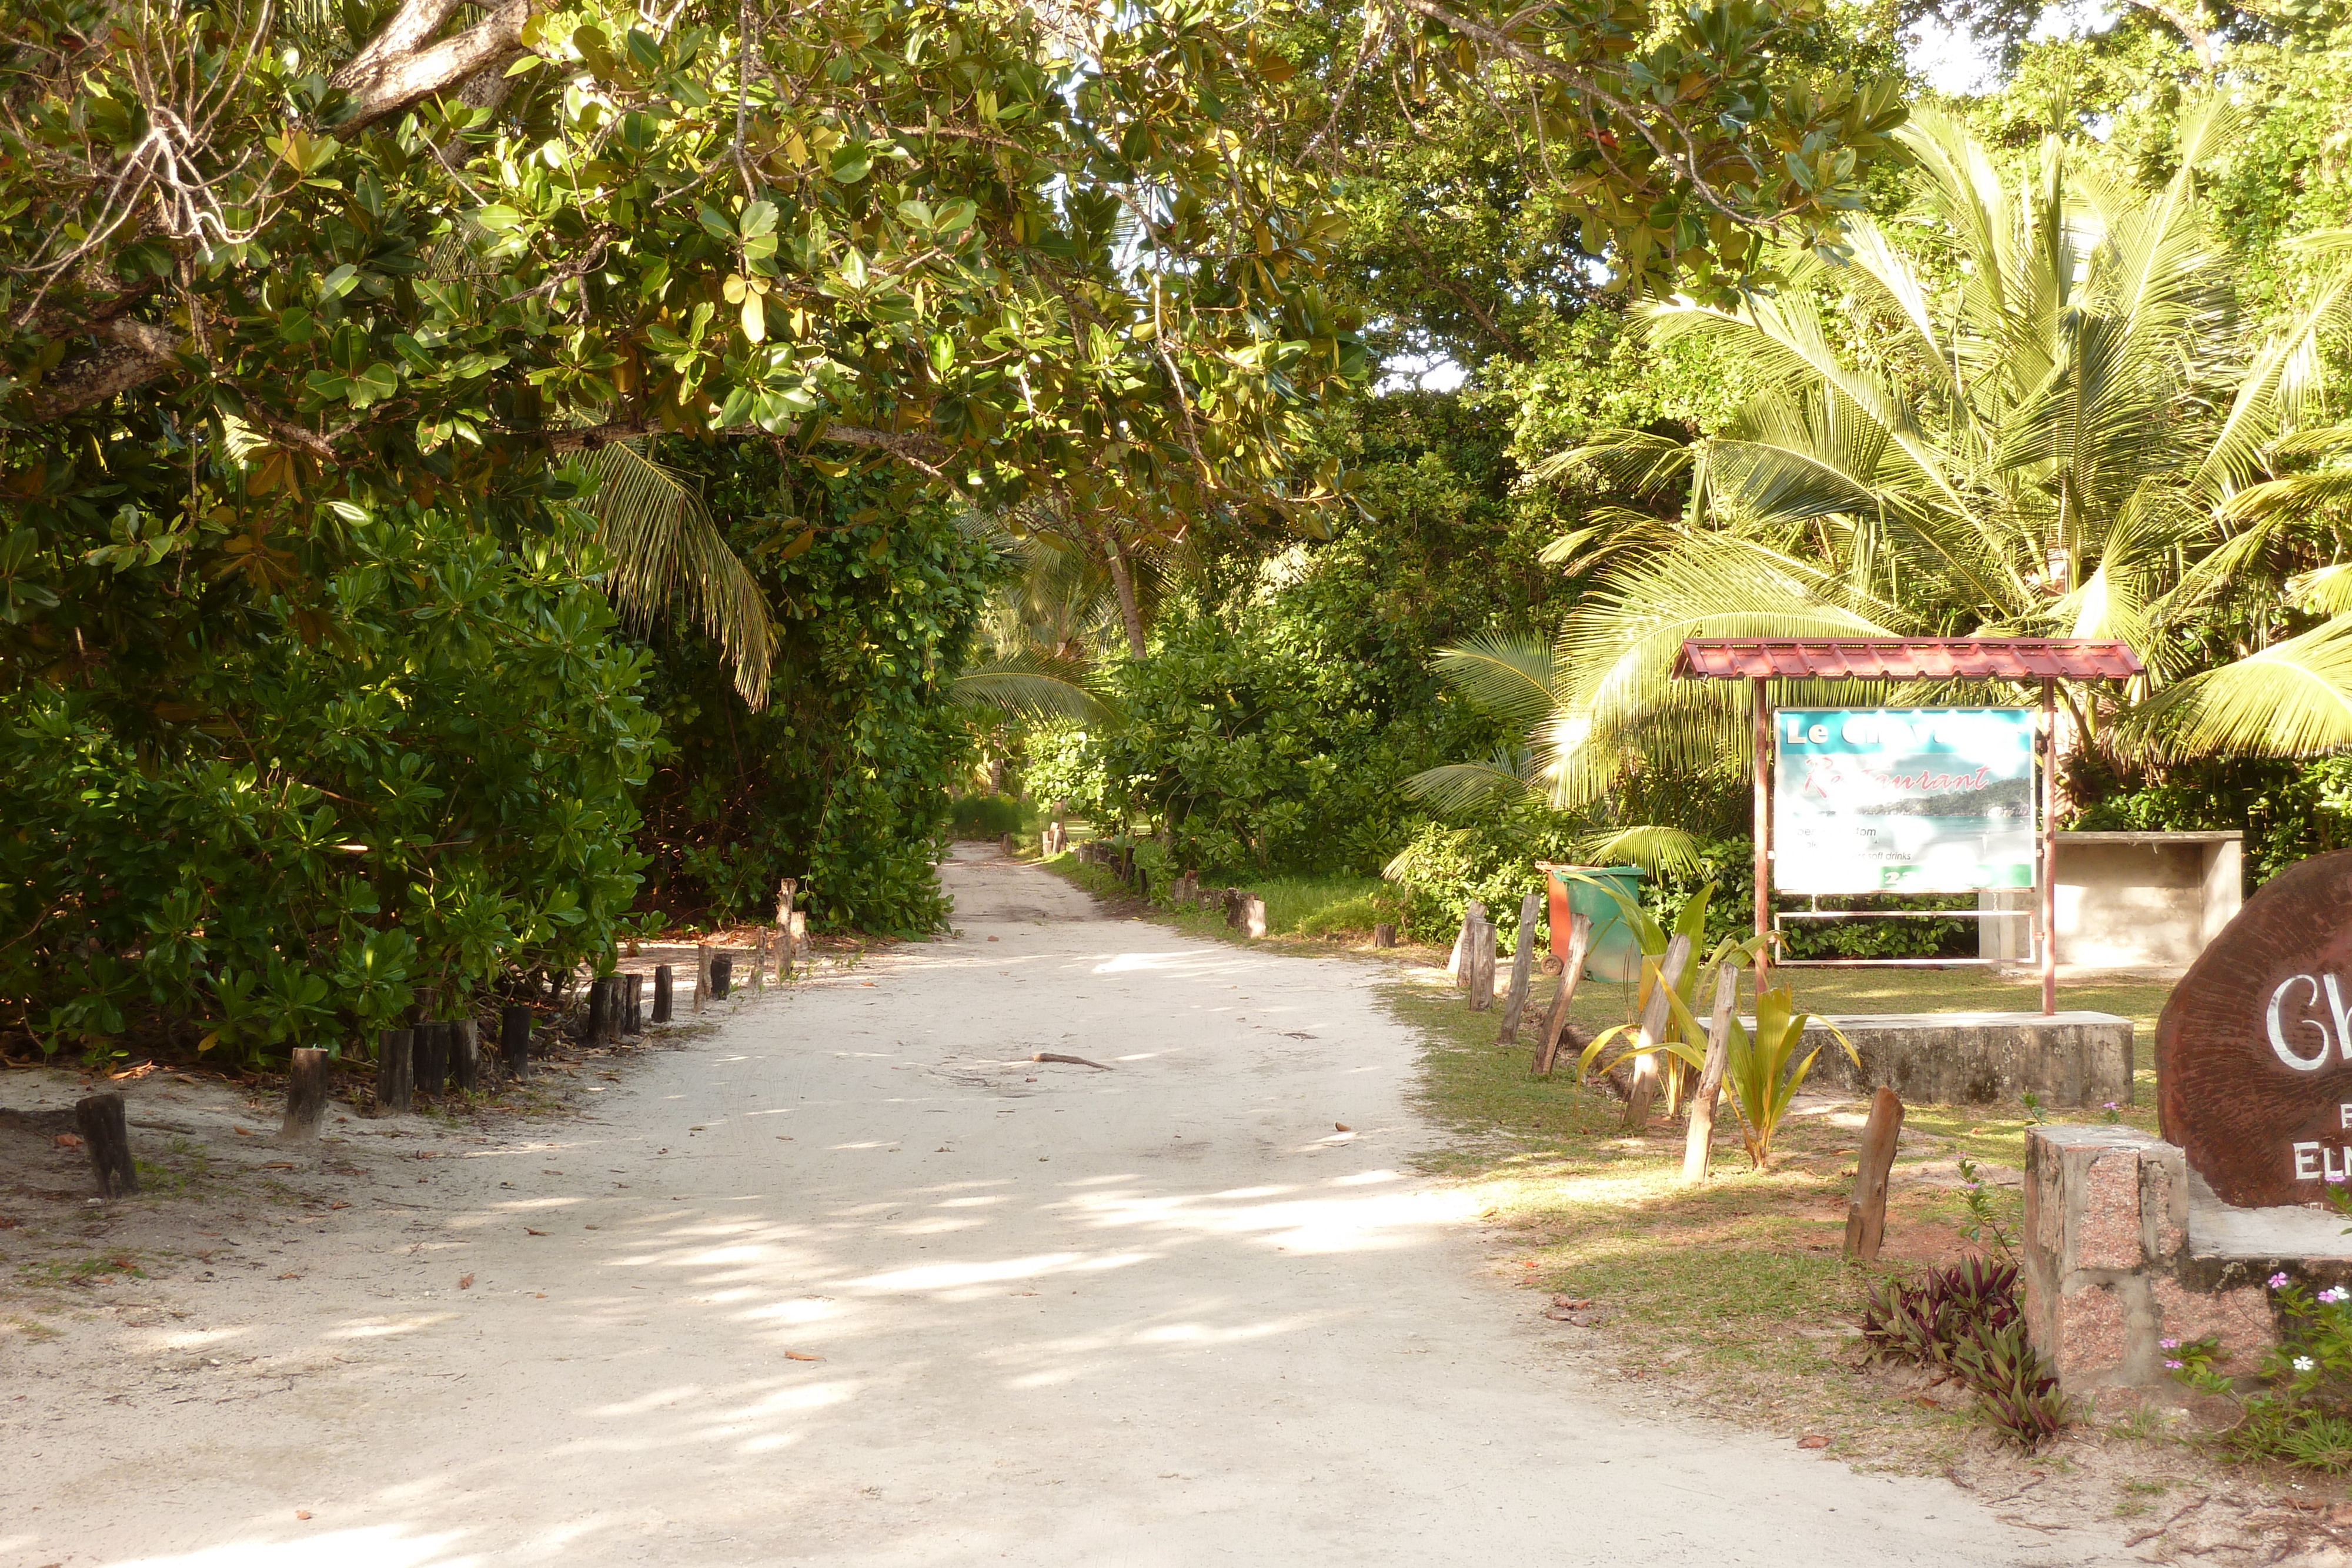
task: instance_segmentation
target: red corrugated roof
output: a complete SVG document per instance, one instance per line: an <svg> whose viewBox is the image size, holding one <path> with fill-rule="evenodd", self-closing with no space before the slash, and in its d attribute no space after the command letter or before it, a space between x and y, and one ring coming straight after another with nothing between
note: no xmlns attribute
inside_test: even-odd
<svg viewBox="0 0 2352 1568"><path fill-rule="evenodd" d="M1919 679L1924 678L2123 678L2141 674L2145 666L2128 645L2121 642L2011 638L1780 640L1728 638L1685 640L1675 663L1674 674L1682 678Z"/></svg>

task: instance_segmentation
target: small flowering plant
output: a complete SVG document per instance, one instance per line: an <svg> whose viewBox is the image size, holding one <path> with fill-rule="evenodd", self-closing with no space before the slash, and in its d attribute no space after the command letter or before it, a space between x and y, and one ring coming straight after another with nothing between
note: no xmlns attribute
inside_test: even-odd
<svg viewBox="0 0 2352 1568"><path fill-rule="evenodd" d="M2242 1457L2274 1458L2337 1475L2352 1469L2352 1289L2336 1285L2315 1291L2281 1271L2264 1281L2285 1324L2284 1343L2267 1353L2260 1369L2261 1390L2242 1396L2243 1416L2226 1439ZM2223 1352L2216 1335L2183 1341L2169 1337L2159 1341L2168 1371L2183 1382L2207 1394L2236 1396L2236 1385L2217 1369Z"/></svg>

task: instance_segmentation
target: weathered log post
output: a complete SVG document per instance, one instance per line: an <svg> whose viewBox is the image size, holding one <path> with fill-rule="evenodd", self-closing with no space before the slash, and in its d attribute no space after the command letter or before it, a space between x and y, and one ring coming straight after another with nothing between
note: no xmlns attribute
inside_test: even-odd
<svg viewBox="0 0 2352 1568"><path fill-rule="evenodd" d="M1625 1129L1639 1134L1646 1132L1660 1075L1654 1048L1664 1040L1673 1021L1667 994L1677 987L1693 952L1690 936L1678 933L1669 943L1641 1018L1636 1038L1632 1085L1628 1095L1623 1122Z"/></svg>
<svg viewBox="0 0 2352 1568"><path fill-rule="evenodd" d="M1447 973L1456 988L1466 989L1469 985L1469 957L1475 930L1486 919L1486 910L1481 901L1473 898L1467 904L1465 915L1449 959Z"/></svg>
<svg viewBox="0 0 2352 1568"><path fill-rule="evenodd" d="M416 1092L439 1093L446 1086L449 1051L448 1024L440 1019L417 1023L414 1030L413 1063L413 1086Z"/></svg>
<svg viewBox="0 0 2352 1568"><path fill-rule="evenodd" d="M654 972L652 1021L656 1024L668 1024L674 1019L674 972L671 965L656 965Z"/></svg>
<svg viewBox="0 0 2352 1568"><path fill-rule="evenodd" d="M633 971L621 977L624 993L623 1032L630 1036L641 1035L646 1026L644 999L646 977L643 973Z"/></svg>
<svg viewBox="0 0 2352 1568"><path fill-rule="evenodd" d="M296 1048L290 1052L285 1110L277 1141L286 1145L305 1145L317 1141L328 1105L331 1085L331 1058L326 1050L319 1048Z"/></svg>
<svg viewBox="0 0 2352 1568"><path fill-rule="evenodd" d="M471 1092L478 1087L480 1080L479 1025L477 1020L469 1018L456 1020L449 1025L449 1066L454 1087L461 1092Z"/></svg>
<svg viewBox="0 0 2352 1568"><path fill-rule="evenodd" d="M1498 1031L1497 1044L1516 1045L1531 983L1534 955L1534 934L1543 898L1539 893L1526 894L1520 905L1517 940L1507 998Z"/></svg>
<svg viewBox="0 0 2352 1568"><path fill-rule="evenodd" d="M1589 916L1580 914L1570 916L1570 950L1564 961L1559 986L1545 1019L1537 1051L1535 1070L1538 1075L1549 1076L1553 1070L1568 1021L1568 1009L1582 977L1592 939L1592 923Z"/></svg>
<svg viewBox="0 0 2352 1568"><path fill-rule="evenodd" d="M379 1037L375 1107L378 1114L406 1113L413 1108L414 1079L414 1033L408 1029L381 1030Z"/></svg>
<svg viewBox="0 0 2352 1568"><path fill-rule="evenodd" d="M117 1197L135 1194L139 1189L135 1163L129 1145L126 1105L121 1093L108 1090L81 1098L75 1106L76 1123L103 1197Z"/></svg>
<svg viewBox="0 0 2352 1568"><path fill-rule="evenodd" d="M1372 936L1372 946L1376 948L1392 949L1398 946L1398 926L1392 923L1381 923L1375 925Z"/></svg>
<svg viewBox="0 0 2352 1568"><path fill-rule="evenodd" d="M521 1082L528 1078L531 1011L527 1006L510 1004L500 1010L500 1040L501 1053L508 1076L513 1081Z"/></svg>
<svg viewBox="0 0 2352 1568"><path fill-rule="evenodd" d="M780 880L776 908L775 925L779 940L778 977L780 981L788 981L793 977L795 954L794 906L797 891L797 878L786 877Z"/></svg>
<svg viewBox="0 0 2352 1568"><path fill-rule="evenodd" d="M733 959L730 955L718 954L709 960L711 994L714 1000L724 1000L730 995Z"/></svg>
<svg viewBox="0 0 2352 1568"><path fill-rule="evenodd" d="M696 1013L701 1012L710 988L712 955L710 945L707 942L696 944L696 981L692 1009Z"/></svg>
<svg viewBox="0 0 2352 1568"><path fill-rule="evenodd" d="M1497 932L1491 921L1482 916L1472 935L1467 967L1468 1007L1471 1011L1489 1010L1494 1004L1497 941Z"/></svg>
<svg viewBox="0 0 2352 1568"><path fill-rule="evenodd" d="M1738 965L1727 961L1719 965L1708 1030L1707 1047L1690 1110L1681 1180L1686 1184L1703 1183L1708 1176L1711 1156L1713 1126L1727 1061L1729 1034L1738 990Z"/></svg>
<svg viewBox="0 0 2352 1568"><path fill-rule="evenodd" d="M1243 918L1246 935L1252 938L1262 938L1267 936L1266 906L1263 898L1254 895L1244 895L1243 902Z"/></svg>
<svg viewBox="0 0 2352 1568"><path fill-rule="evenodd" d="M751 959L750 988L754 991L763 991L765 988L765 977L770 934L766 928L756 928L753 933L753 943Z"/></svg>
<svg viewBox="0 0 2352 1568"><path fill-rule="evenodd" d="M1855 1180L1850 1203L1844 1239L1844 1256L1848 1261L1874 1262L1883 1243L1891 1167L1896 1154L1906 1109L1894 1088L1882 1086L1874 1092L1860 1147Z"/></svg>

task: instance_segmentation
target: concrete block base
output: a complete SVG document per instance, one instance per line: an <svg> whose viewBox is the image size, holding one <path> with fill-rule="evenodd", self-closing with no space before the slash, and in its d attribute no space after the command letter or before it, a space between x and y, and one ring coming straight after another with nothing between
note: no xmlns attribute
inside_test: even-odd
<svg viewBox="0 0 2352 1568"><path fill-rule="evenodd" d="M1831 1019L1862 1057L1859 1071L1820 1026L1808 1026L1804 1047L1824 1046L1815 1063L1813 1082L1863 1095L1880 1086L1893 1087L1907 1103L1980 1104L2014 1103L2029 1090L2053 1108L2132 1103L2133 1024L2126 1019L2097 1012L2028 1013L1950 1013L1839 1016Z"/></svg>

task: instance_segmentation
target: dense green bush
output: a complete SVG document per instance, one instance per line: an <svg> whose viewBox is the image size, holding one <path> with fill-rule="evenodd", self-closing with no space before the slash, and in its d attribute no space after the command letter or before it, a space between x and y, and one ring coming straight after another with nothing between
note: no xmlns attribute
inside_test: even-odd
<svg viewBox="0 0 2352 1568"><path fill-rule="evenodd" d="M674 917L709 921L758 916L772 909L780 877L800 879L799 903L816 927L920 936L944 924L950 911L933 873L950 813L950 789L969 773L971 728L945 690L970 654L975 625L1002 569L989 545L946 507L922 502L879 473L830 476L759 447L720 456L677 452L681 467L701 464L711 511L758 581L777 622L769 706L754 713L742 702L708 639L674 631L654 641L657 660L648 695L672 749L646 791L641 846L650 860L645 905Z"/></svg>
<svg viewBox="0 0 2352 1568"><path fill-rule="evenodd" d="M1025 802L1010 796L999 794L969 794L956 797L951 802L949 827L956 838L994 840L1007 833L1024 831L1031 812Z"/></svg>
<svg viewBox="0 0 2352 1568"><path fill-rule="evenodd" d="M657 728L637 696L645 660L610 639L613 617L602 595L549 543L509 549L446 515L410 504L348 528L336 569L308 604L273 595L159 693L95 675L85 684L25 683L0 695L0 1008L42 1046L100 1050L163 1030L244 1061L365 1038L428 989L446 1006L508 974L573 965L611 952L614 924L635 895L641 862L626 847Z"/></svg>

